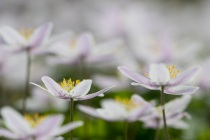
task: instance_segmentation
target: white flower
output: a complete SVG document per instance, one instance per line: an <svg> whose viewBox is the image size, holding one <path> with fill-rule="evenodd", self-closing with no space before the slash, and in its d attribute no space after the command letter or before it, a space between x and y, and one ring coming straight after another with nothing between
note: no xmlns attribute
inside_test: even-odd
<svg viewBox="0 0 210 140"><path fill-rule="evenodd" d="M106 88L94 93L86 95L89 91L91 87L92 82L93 81L89 79L81 81L81 83L78 79L76 82L71 81L71 79L70 79L67 81L64 79L62 83L60 85L54 81L54 80L49 77L45 76L44 76L41 78L47 89L44 88L34 83L30 83L37 86L44 90L45 90L51 94L51 95L56 97L62 99L68 100L73 99L76 101L77 100L85 100L93 98L97 96L103 96L103 92L104 93L114 86L109 86L111 87Z"/></svg>
<svg viewBox="0 0 210 140"><path fill-rule="evenodd" d="M180 98L176 99L175 99L171 101L166 104L165 103L166 116L167 124L170 128L171 127L179 129L184 129L188 128L188 127L187 123L182 120L183 116L184 117L190 118L189 114L183 111L187 108L187 106L191 100L191 96L189 95L185 95ZM145 127L153 128L157 128L158 127L163 128L163 120L162 113L160 105L159 107L154 107L154 108L151 114L147 116L140 119L140 120L144 122Z"/></svg>
<svg viewBox="0 0 210 140"><path fill-rule="evenodd" d="M36 116L38 115L33 116L27 115L25 117L20 114L12 108L10 107L3 107L1 110L1 114L3 118L6 128L0 128L0 136L1 136L5 138L12 139L18 140L16 139L27 140L31 140L34 138L37 140L51 140L57 136L58 136L78 127L83 125L83 122L80 121L67 124L63 126L61 126L61 125L63 121L64 120L63 115L53 115L44 117Z"/></svg>
<svg viewBox="0 0 210 140"><path fill-rule="evenodd" d="M13 27L5 26L0 28L0 33L5 42L10 46L12 47L10 48L16 51L20 51L26 49L31 49L35 47L38 47L45 43L47 39L48 39L51 32L53 26L52 23L47 23L45 24L44 24L34 30L32 29L24 30L20 30L19 32L12 28Z"/></svg>
<svg viewBox="0 0 210 140"><path fill-rule="evenodd" d="M150 112L150 107L152 106L141 97L138 95L136 94L132 96L131 99L124 99L119 97L115 99L117 100L109 99L103 100L101 103L102 108L95 109L91 107L80 105L78 106L79 110L80 110L92 116L96 117L109 121L135 121L146 115Z"/></svg>
<svg viewBox="0 0 210 140"><path fill-rule="evenodd" d="M107 43L99 44L96 45L93 37L92 34L88 33L83 33L75 39L76 38L71 39L70 41L58 42L52 46L50 52L55 54L56 55L49 59L49 63L57 63L68 64L81 63L82 60L84 63L93 64L101 62L105 62L113 60L117 59L116 58L115 54L119 48L121 41L119 40L115 40Z"/></svg>
<svg viewBox="0 0 210 140"><path fill-rule="evenodd" d="M161 63L159 64L151 64L150 67L149 73L144 76L140 75L126 67L118 67L119 70L126 76L131 79L135 81L135 82L132 83L132 85L137 86L142 86L149 89L154 90L160 90L162 85L163 87L164 85L164 92L168 94L177 95L193 94L195 92L200 88L191 86L184 85L188 82L194 79L200 71L201 68L199 67L193 67L184 72L180 73L180 71L175 69L175 67L174 65L170 67L171 66L165 66L167 65Z"/></svg>

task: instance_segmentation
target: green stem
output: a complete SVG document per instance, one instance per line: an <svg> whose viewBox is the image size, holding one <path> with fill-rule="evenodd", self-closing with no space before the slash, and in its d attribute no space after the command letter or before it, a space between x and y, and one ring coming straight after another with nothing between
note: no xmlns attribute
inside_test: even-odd
<svg viewBox="0 0 210 140"><path fill-rule="evenodd" d="M70 123L74 122L73 121L73 112L74 102L72 97L70 100ZM71 130L70 133L70 140L72 140L73 134L73 130Z"/></svg>
<svg viewBox="0 0 210 140"><path fill-rule="evenodd" d="M160 125L160 120L158 118L156 122L157 122L157 127L155 132L155 136L154 140L158 140L159 138Z"/></svg>
<svg viewBox="0 0 210 140"><path fill-rule="evenodd" d="M165 139L167 140L171 140L170 139L168 131L166 119L165 110L164 103L165 105L164 92L164 86L161 86L161 90L160 94L161 98L160 97L161 100L162 112L164 124L165 135Z"/></svg>
<svg viewBox="0 0 210 140"><path fill-rule="evenodd" d="M29 92L30 88L29 90L30 75L31 60L31 56L30 51L28 48L26 51L26 62L27 60L26 65L26 72L25 87L25 93L23 98L23 102L22 111L24 113L26 109L26 99L29 94L30 90Z"/></svg>
<svg viewBox="0 0 210 140"><path fill-rule="evenodd" d="M128 140L128 122L126 120L124 123L124 140Z"/></svg>
<svg viewBox="0 0 210 140"><path fill-rule="evenodd" d="M3 84L2 80L3 82L3 78L2 69L0 65L0 94L1 98L0 105L1 108L4 104L4 96L3 89L3 85L1 84Z"/></svg>
<svg viewBox="0 0 210 140"><path fill-rule="evenodd" d="M80 69L82 77L82 79L88 78L87 77L87 71L85 63L83 59L80 59Z"/></svg>
<svg viewBox="0 0 210 140"><path fill-rule="evenodd" d="M81 73L81 79L85 79L88 78L87 66L84 60L84 58L81 58L80 61L79 66ZM84 120L83 135L84 139L87 139L89 135L90 127L90 122L91 124L89 117L84 117L83 120ZM84 105L89 105L90 103L90 101L89 100L85 100L84 103Z"/></svg>

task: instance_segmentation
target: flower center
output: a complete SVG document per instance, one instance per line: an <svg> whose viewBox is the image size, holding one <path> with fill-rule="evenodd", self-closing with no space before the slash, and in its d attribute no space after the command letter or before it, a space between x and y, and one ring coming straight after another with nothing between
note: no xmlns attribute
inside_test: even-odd
<svg viewBox="0 0 210 140"><path fill-rule="evenodd" d="M46 117L47 116L41 116L37 114L29 115L31 114L26 114L24 115L25 121L26 119L28 123L33 127L35 127L43 121Z"/></svg>
<svg viewBox="0 0 210 140"><path fill-rule="evenodd" d="M175 65L171 65L173 66L166 66L170 74L170 77L171 79L175 78L180 71L181 70L177 70L175 67Z"/></svg>
<svg viewBox="0 0 210 140"><path fill-rule="evenodd" d="M131 100L126 98L118 97L117 98L116 96L115 101L125 108L125 109L129 111L137 107L137 104Z"/></svg>
<svg viewBox="0 0 210 140"><path fill-rule="evenodd" d="M77 46L77 41L78 40L74 39L70 41L70 47L71 49L75 49Z"/></svg>
<svg viewBox="0 0 210 140"><path fill-rule="evenodd" d="M29 39L32 35L34 31L32 28L28 28L30 29L20 29L19 32L26 40L30 40Z"/></svg>
<svg viewBox="0 0 210 140"><path fill-rule="evenodd" d="M175 66L176 65L171 65L173 66L166 66L168 70L170 75L170 79L172 79L176 77L180 71L181 70L177 70ZM150 78L149 74L147 73L143 74L148 78Z"/></svg>
<svg viewBox="0 0 210 140"><path fill-rule="evenodd" d="M64 77L63 80L60 85L61 85L62 88L68 92L70 92L74 87L80 83L80 80L76 80L75 82L71 80L71 78L68 80L67 81Z"/></svg>

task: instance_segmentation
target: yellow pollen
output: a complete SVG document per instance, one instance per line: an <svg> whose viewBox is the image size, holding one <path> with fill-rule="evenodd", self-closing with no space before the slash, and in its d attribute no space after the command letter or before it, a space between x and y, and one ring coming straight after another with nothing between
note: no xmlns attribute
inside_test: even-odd
<svg viewBox="0 0 210 140"><path fill-rule="evenodd" d="M63 80L61 83L61 87L68 92L70 92L74 87L80 83L80 80L76 80L75 82L71 80L71 78L68 80L67 81L64 77Z"/></svg>
<svg viewBox="0 0 210 140"><path fill-rule="evenodd" d="M125 108L127 109L125 110L131 110L133 109L138 105L131 100L126 98L123 98L118 96L116 97L115 98L116 103L117 102Z"/></svg>
<svg viewBox="0 0 210 140"><path fill-rule="evenodd" d="M75 49L77 46L77 41L78 40L74 39L70 41L70 48Z"/></svg>
<svg viewBox="0 0 210 140"><path fill-rule="evenodd" d="M28 28L30 29L20 29L19 32L26 40L30 40L29 39L32 35L34 31L35 30Z"/></svg>
<svg viewBox="0 0 210 140"><path fill-rule="evenodd" d="M175 78L180 71L179 69L178 71L174 65L171 66L166 66L170 74L170 78L172 79Z"/></svg>
<svg viewBox="0 0 210 140"><path fill-rule="evenodd" d="M149 74L147 73L145 73L144 76L148 78L149 78Z"/></svg>
<svg viewBox="0 0 210 140"><path fill-rule="evenodd" d="M41 116L37 114L29 115L31 114L26 114L24 115L25 121L26 119L28 123L33 127L35 127L43 121L46 117L47 116Z"/></svg>

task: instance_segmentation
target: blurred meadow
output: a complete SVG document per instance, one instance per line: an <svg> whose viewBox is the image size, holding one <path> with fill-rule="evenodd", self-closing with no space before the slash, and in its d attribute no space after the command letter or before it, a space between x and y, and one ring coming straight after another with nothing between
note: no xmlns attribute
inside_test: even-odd
<svg viewBox="0 0 210 140"><path fill-rule="evenodd" d="M210 68L210 1L206 0L85 0L0 0L0 133L0 140L10 139L27 140L63 140L71 139L69 131L73 132L72 140L160 140L167 139L161 110L164 106L160 99L160 91L164 91L166 118L170 140L210 140L210 76L208 75ZM180 76L178 88L171 83ZM38 116L28 117L37 113Z"/></svg>

